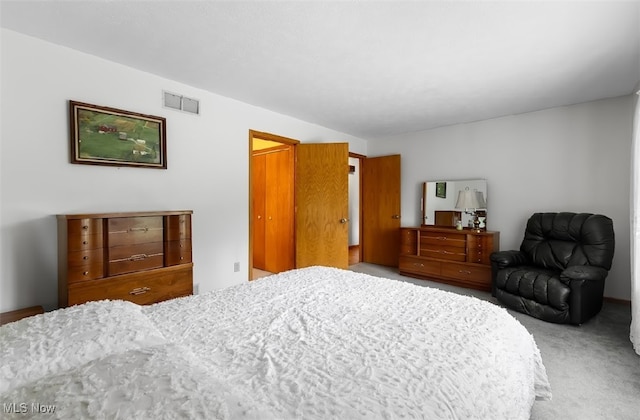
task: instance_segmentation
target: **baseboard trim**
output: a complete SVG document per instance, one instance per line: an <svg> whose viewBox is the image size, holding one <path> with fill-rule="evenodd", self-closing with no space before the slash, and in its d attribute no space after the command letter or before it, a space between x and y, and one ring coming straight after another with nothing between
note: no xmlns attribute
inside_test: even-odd
<svg viewBox="0 0 640 420"><path fill-rule="evenodd" d="M621 304L630 305L631 305L631 301L629 300L616 298L608 297L604 297L603 299L608 302Z"/></svg>
<svg viewBox="0 0 640 420"><path fill-rule="evenodd" d="M358 245L352 245L350 246L349 247L349 265L353 265L358 263L361 262L360 255L360 246Z"/></svg>

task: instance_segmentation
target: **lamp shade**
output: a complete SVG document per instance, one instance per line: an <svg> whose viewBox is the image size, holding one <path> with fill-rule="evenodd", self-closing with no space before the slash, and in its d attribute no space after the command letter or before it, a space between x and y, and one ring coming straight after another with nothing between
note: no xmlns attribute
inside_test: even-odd
<svg viewBox="0 0 640 420"><path fill-rule="evenodd" d="M477 209L485 209L486 207L486 202L483 195L482 191L475 191L476 196L478 203L478 207L475 208Z"/></svg>
<svg viewBox="0 0 640 420"><path fill-rule="evenodd" d="M478 209L486 207L486 203L484 199L483 193L478 191L472 191L467 188L467 189L459 191L458 197L454 208L463 209Z"/></svg>

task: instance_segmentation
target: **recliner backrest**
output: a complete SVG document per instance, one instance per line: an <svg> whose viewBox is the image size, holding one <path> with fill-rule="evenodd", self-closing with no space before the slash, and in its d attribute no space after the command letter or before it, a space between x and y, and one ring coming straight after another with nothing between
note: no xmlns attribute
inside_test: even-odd
<svg viewBox="0 0 640 420"><path fill-rule="evenodd" d="M610 270L614 252L614 233L612 220L604 215L584 213L559 212L561 213L535 213L528 220L524 239L519 250L528 255L531 262L535 265L550 269L563 270L568 266L581 265L592 265Z"/></svg>

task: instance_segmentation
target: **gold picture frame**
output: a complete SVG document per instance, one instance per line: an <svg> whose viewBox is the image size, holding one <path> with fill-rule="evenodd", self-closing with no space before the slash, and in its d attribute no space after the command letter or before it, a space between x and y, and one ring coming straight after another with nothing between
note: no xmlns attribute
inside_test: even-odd
<svg viewBox="0 0 640 420"><path fill-rule="evenodd" d="M70 121L71 163L78 164L121 166L167 169L166 145L166 119L162 117L137 113L119 109L95 105L76 101L69 101Z"/></svg>

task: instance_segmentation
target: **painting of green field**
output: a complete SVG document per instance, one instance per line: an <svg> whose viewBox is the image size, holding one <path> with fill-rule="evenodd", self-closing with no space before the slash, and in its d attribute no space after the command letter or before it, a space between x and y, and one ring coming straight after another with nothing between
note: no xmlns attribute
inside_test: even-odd
<svg viewBox="0 0 640 420"><path fill-rule="evenodd" d="M160 152L161 143L160 123L141 119L87 110L78 109L78 157L82 159L102 160L159 164L161 159Z"/></svg>

